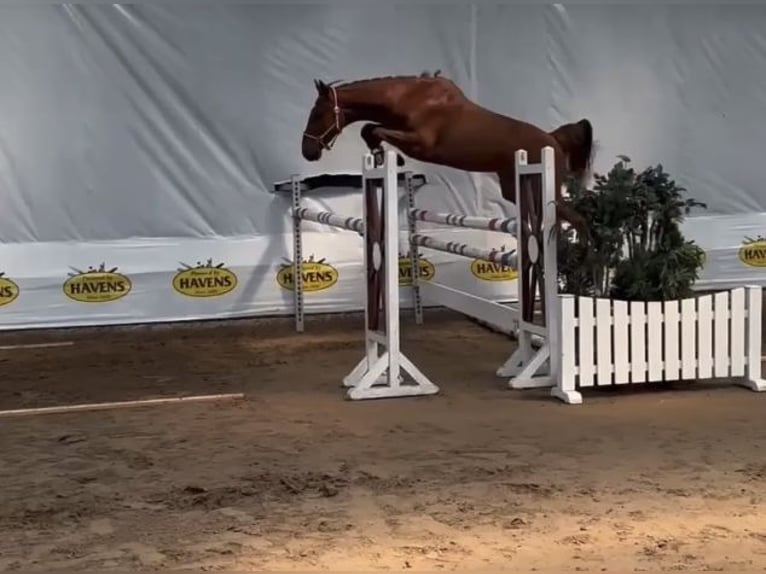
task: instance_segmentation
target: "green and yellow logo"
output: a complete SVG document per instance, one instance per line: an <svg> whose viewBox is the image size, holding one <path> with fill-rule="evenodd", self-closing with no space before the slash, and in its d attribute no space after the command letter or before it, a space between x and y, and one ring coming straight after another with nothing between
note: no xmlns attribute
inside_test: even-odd
<svg viewBox="0 0 766 574"><path fill-rule="evenodd" d="M335 285L339 278L339 273L333 266L325 262L326 259L314 260L314 255L311 255L308 260L304 260L302 264L302 283L304 292L315 292L329 289ZM281 265L276 277L277 283L283 288L291 291L295 289L294 267L292 261L288 261Z"/></svg>
<svg viewBox="0 0 766 574"><path fill-rule="evenodd" d="M758 236L754 238L745 237L738 252L738 259L745 265L752 267L766 267L766 237Z"/></svg>
<svg viewBox="0 0 766 574"><path fill-rule="evenodd" d="M206 298L223 296L234 290L238 284L238 279L235 273L225 267L224 263L214 264L212 257L205 262L197 262L196 266L191 266L185 263L181 262L182 267L178 271L172 280L172 287L178 293L187 297L200 298Z"/></svg>
<svg viewBox="0 0 766 574"><path fill-rule="evenodd" d="M412 285L413 279L412 268L410 254L408 253L403 255L399 255L398 265L399 271L399 286L405 286ZM435 266L428 260L420 256L418 259L418 268L419 272L418 281L427 281L432 279L435 275Z"/></svg>
<svg viewBox="0 0 766 574"><path fill-rule="evenodd" d="M75 273L69 273L69 277L64 283L62 287L65 295L72 300L85 303L101 303L112 302L123 298L132 290L132 284L129 278L122 274L117 272L117 267L107 269L103 263L97 268L89 267L85 272L74 268Z"/></svg>
<svg viewBox="0 0 766 574"><path fill-rule="evenodd" d="M511 281L518 278L518 270L506 265L502 265L482 259L473 259L470 264L470 270L473 275L479 279L485 281ZM505 253L506 249L505 246L501 246L500 251Z"/></svg>
<svg viewBox="0 0 766 574"><path fill-rule="evenodd" d="M16 283L10 279L6 277L4 272L0 272L0 307L10 304L17 299L20 293L20 289Z"/></svg>

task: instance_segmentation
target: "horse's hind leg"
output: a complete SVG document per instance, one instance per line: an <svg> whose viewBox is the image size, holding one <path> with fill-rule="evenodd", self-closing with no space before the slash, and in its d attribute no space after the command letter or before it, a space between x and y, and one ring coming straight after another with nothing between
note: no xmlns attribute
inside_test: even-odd
<svg viewBox="0 0 766 574"><path fill-rule="evenodd" d="M378 124L366 123L361 129L360 135L365 142L369 150L375 155L378 162L381 162L383 158L382 138L376 133L377 130L382 129ZM405 162L404 158L399 154L397 154L397 166L402 167Z"/></svg>

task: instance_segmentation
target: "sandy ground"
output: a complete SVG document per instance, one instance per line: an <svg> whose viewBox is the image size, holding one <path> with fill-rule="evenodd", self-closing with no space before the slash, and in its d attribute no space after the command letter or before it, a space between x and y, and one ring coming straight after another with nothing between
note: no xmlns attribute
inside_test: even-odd
<svg viewBox="0 0 766 574"><path fill-rule="evenodd" d="M290 324L241 322L222 326L164 328L55 334L77 342L72 348L0 351L0 408L222 392L246 392L246 400L199 404L177 404L125 410L0 419L0 571L103 570L391 570L636 571L687 570L766 571L766 397L738 387L694 385L586 394L584 405L567 406L549 398L546 391L508 391L493 372L512 349L511 341L462 319L429 317L426 326L405 325L405 350L443 388L440 396L367 402L346 402L338 382L362 355L359 320L310 321L306 335L294 335ZM45 338L36 333L4 336L4 343Z"/></svg>

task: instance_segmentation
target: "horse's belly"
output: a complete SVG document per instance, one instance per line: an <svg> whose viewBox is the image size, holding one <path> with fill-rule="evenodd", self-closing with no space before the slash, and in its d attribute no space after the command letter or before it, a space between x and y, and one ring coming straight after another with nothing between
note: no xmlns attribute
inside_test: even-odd
<svg viewBox="0 0 766 574"><path fill-rule="evenodd" d="M513 162L513 150L508 151L504 143L491 128L483 129L479 124L473 129L452 129L441 137L435 151L441 162L452 164L459 169L481 172L494 172L503 167L507 161Z"/></svg>
<svg viewBox="0 0 766 574"><path fill-rule="evenodd" d="M479 172L494 172L504 163L493 149L483 145L481 142L475 142L467 141L438 146L435 155L434 161L438 163L442 163L461 170Z"/></svg>

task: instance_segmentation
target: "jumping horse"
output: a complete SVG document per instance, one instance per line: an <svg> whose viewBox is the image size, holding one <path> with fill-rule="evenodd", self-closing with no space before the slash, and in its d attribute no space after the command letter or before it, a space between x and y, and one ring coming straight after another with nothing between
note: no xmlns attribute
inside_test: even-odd
<svg viewBox="0 0 766 574"><path fill-rule="evenodd" d="M335 141L346 126L361 121L366 122L360 133L370 152L382 154L382 141L387 143L413 159L466 171L497 173L503 198L516 204L514 154L517 149L526 149L529 163L539 163L542 147L551 146L555 151L557 218L568 222L583 235L588 235L585 219L561 201L561 189L567 175L582 181L588 176L591 167L593 136L591 123L586 119L562 125L549 133L529 123L494 112L471 101L454 82L439 75L439 70L433 74L425 72L417 76L394 76L359 80L335 85L315 79L317 97L309 115L302 139L302 156L308 161L319 161L324 150L331 150ZM405 163L400 154L397 159L400 166Z"/></svg>

